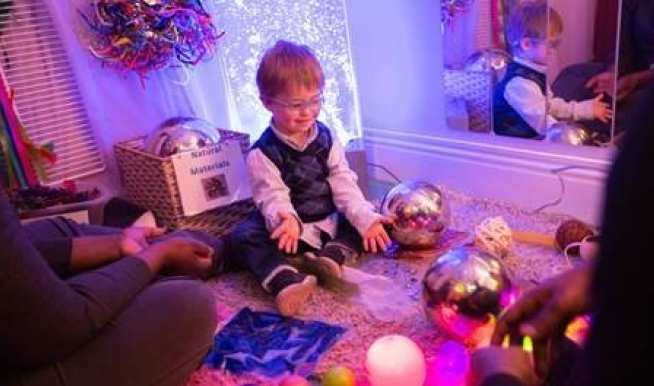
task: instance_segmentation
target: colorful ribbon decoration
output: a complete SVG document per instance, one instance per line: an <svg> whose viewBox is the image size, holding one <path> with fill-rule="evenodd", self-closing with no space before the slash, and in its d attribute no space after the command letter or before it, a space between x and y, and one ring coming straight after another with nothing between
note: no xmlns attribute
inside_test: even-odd
<svg viewBox="0 0 654 386"><path fill-rule="evenodd" d="M56 156L52 151L53 145L49 144L42 146L34 144L29 138L16 112L14 91L9 88L4 76L4 73L0 71L0 80L2 84L0 88L0 111L3 121L0 130L0 150L4 156L7 169L6 174L7 178L6 185L11 188L18 186L22 187L35 186L40 183L39 178L45 179L45 171L41 161L45 160L52 164L56 161Z"/></svg>
<svg viewBox="0 0 654 386"><path fill-rule="evenodd" d="M468 11L474 1L475 0L441 0L441 19L443 24L447 25L451 24L452 20L460 13Z"/></svg>
<svg viewBox="0 0 654 386"><path fill-rule="evenodd" d="M150 72L162 69L178 62L183 66L195 65L215 51L217 41L225 32L217 32L210 16L204 8L200 0L94 0L89 14L79 12L89 29L89 49L92 54L107 64L124 72L132 71L138 74L142 82Z"/></svg>

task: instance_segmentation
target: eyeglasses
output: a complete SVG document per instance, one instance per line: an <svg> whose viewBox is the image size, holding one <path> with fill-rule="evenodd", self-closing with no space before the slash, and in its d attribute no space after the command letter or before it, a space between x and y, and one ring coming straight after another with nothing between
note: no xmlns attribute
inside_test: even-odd
<svg viewBox="0 0 654 386"><path fill-rule="evenodd" d="M561 39L548 39L545 43L549 49L557 49L559 46L561 42Z"/></svg>
<svg viewBox="0 0 654 386"><path fill-rule="evenodd" d="M315 97L310 100L302 102L289 102L281 100L274 98L268 98L269 100L290 111L296 112L300 112L306 109L314 110L319 109L324 102L324 97L321 93L319 96Z"/></svg>
<svg viewBox="0 0 654 386"><path fill-rule="evenodd" d="M546 39L548 40L537 38L530 38L530 40L536 44L544 44L546 48L551 49L557 49L561 43L561 39Z"/></svg>

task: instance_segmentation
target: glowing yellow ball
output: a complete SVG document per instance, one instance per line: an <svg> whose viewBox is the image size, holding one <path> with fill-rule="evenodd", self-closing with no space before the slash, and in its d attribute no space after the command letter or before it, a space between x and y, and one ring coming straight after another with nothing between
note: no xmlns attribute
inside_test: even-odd
<svg viewBox="0 0 654 386"><path fill-rule="evenodd" d="M342 366L338 366L332 368L325 373L322 380L322 386L356 386L356 379L355 375L352 370L346 367Z"/></svg>

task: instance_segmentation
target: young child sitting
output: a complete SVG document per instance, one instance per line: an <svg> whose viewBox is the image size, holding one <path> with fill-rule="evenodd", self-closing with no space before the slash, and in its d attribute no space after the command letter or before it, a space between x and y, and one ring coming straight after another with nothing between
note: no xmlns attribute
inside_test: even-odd
<svg viewBox="0 0 654 386"><path fill-rule="evenodd" d="M306 258L340 276L341 266L347 258L361 253L362 249L373 252L382 251L390 244L390 239L383 227L385 220L364 197L356 182L357 178L348 165L343 148L335 134L322 122L317 121L323 99L324 76L319 62L308 47L285 41L279 41L263 55L256 78L262 104L273 114L271 122L250 150L246 161L255 203L258 209L236 227L226 238L226 251L232 263L252 271L265 290L274 295L278 310L284 315L295 315L316 286L316 277L304 274L285 262L285 254L305 253Z"/></svg>
<svg viewBox="0 0 654 386"><path fill-rule="evenodd" d="M494 103L493 107L494 123L493 131L498 135L542 139L547 129L559 120L597 120L608 122L612 117L612 112L608 104L602 101L603 94L599 94L595 98L579 102L562 100L553 96L546 81L546 71L547 59L550 51L558 46L563 28L563 23L559 14L547 5L545 0L522 2L510 16L506 29L506 36L513 55L513 60L508 66L504 77L494 89Z"/></svg>

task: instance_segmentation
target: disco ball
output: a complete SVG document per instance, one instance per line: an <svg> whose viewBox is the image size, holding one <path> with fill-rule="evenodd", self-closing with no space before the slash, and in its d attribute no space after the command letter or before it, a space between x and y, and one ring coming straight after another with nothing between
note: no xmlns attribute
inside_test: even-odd
<svg viewBox="0 0 654 386"><path fill-rule="evenodd" d="M388 192L383 200L381 210L383 215L394 217L395 221L390 232L392 238L402 246L411 249L425 249L434 247L449 224L450 220L449 207L441 191L433 185L422 181L411 181L398 184Z"/></svg>
<svg viewBox="0 0 654 386"><path fill-rule="evenodd" d="M464 65L465 71L484 72L492 73L494 82L499 82L504 76L508 64L511 60L511 56L505 51L498 49L489 49L483 49L476 52L469 56Z"/></svg>
<svg viewBox="0 0 654 386"><path fill-rule="evenodd" d="M583 127L573 123L567 122L557 122L548 128L545 135L546 140L550 142L568 144L578 146L592 144L592 139L587 130Z"/></svg>
<svg viewBox="0 0 654 386"><path fill-rule="evenodd" d="M427 271L423 280L423 305L428 318L442 330L454 337L465 341L475 336L478 331L488 326L493 320L492 315L498 315L504 306L510 303L510 298L512 291L512 286L500 262L490 255L472 246L464 246L453 249L434 261Z"/></svg>
<svg viewBox="0 0 654 386"><path fill-rule="evenodd" d="M152 133L148 137L145 142L144 150L162 157L167 157L176 154L195 150L220 142L220 136L215 126L206 121L197 118L179 117L166 120Z"/></svg>

